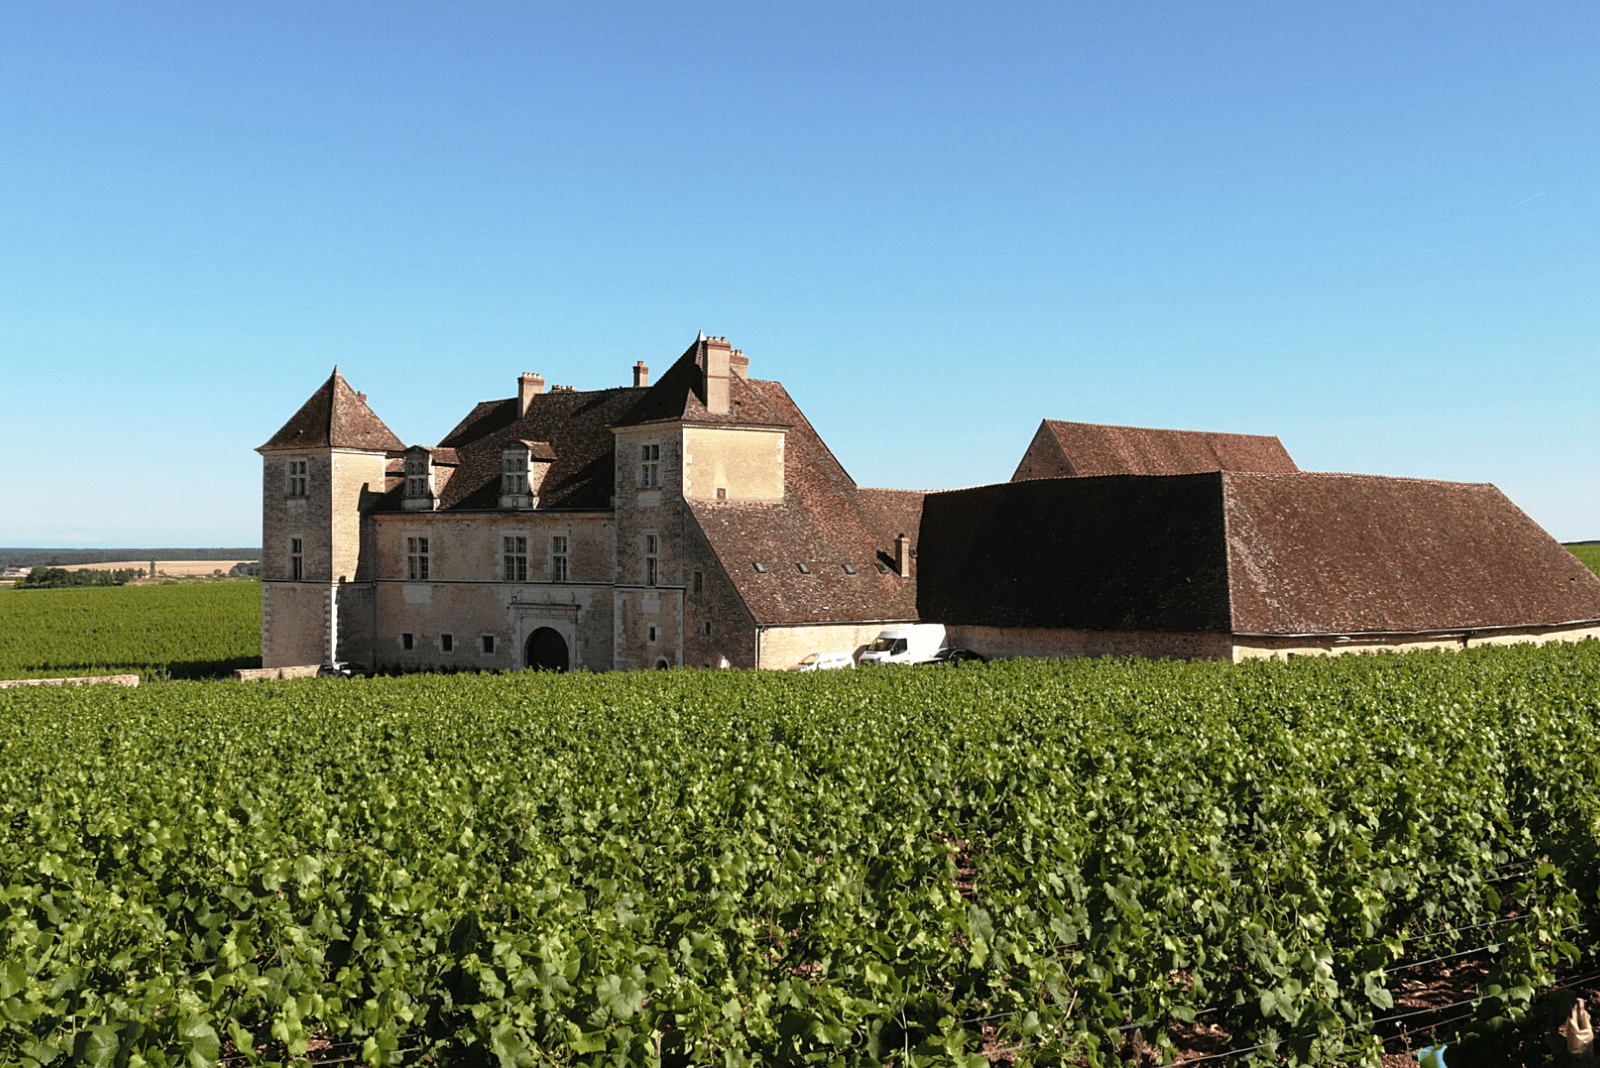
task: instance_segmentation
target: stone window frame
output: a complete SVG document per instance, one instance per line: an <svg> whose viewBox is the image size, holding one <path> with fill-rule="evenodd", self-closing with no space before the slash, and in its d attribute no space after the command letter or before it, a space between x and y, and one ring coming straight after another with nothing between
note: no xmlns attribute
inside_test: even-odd
<svg viewBox="0 0 1600 1068"><path fill-rule="evenodd" d="M480 634L480 647L483 653L487 655L493 655L496 650L496 636L492 634Z"/></svg>
<svg viewBox="0 0 1600 1068"><path fill-rule="evenodd" d="M642 536L644 551L644 585L652 587L658 586L660 577L659 568L661 538L659 532L647 531Z"/></svg>
<svg viewBox="0 0 1600 1068"><path fill-rule="evenodd" d="M291 458L286 461L286 485L285 496L292 498L304 498L308 496L309 463L306 458Z"/></svg>
<svg viewBox="0 0 1600 1068"><path fill-rule="evenodd" d="M439 640L440 650L442 654L453 654L455 651L454 633L444 632L439 635Z"/></svg>
<svg viewBox="0 0 1600 1068"><path fill-rule="evenodd" d="M639 489L661 489L660 462L661 445L657 442L641 443L641 452Z"/></svg>
<svg viewBox="0 0 1600 1068"><path fill-rule="evenodd" d="M500 571L502 582L529 582L528 556L530 538L526 532L520 531L511 533L502 533L501 538Z"/></svg>
<svg viewBox="0 0 1600 1068"><path fill-rule="evenodd" d="M513 447L502 450L501 481L501 496L526 496L530 495L528 474L529 456L527 447Z"/></svg>
<svg viewBox="0 0 1600 1068"><path fill-rule="evenodd" d="M290 545L290 577L292 581L304 581L304 539L300 537L292 537L289 539Z"/></svg>
<svg viewBox="0 0 1600 1068"><path fill-rule="evenodd" d="M405 478L403 494L406 500L426 500L433 497L433 463L430 455L424 452L407 455L405 462Z"/></svg>
<svg viewBox="0 0 1600 1068"><path fill-rule="evenodd" d="M430 560L431 552L431 544L429 535L405 535L406 565L407 581L420 582L430 581L431 568Z"/></svg>
<svg viewBox="0 0 1600 1068"><path fill-rule="evenodd" d="M648 624L646 633L647 641L647 645L653 647L659 643L660 629L658 625L654 624Z"/></svg>
<svg viewBox="0 0 1600 1068"><path fill-rule="evenodd" d="M552 534L548 570L551 582L560 583L570 581L570 534Z"/></svg>

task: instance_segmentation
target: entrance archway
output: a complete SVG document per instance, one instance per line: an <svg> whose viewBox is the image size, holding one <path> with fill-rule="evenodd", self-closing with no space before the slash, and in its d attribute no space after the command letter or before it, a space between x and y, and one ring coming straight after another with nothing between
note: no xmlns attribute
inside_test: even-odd
<svg viewBox="0 0 1600 1068"><path fill-rule="evenodd" d="M528 637L525 647L525 666L532 669L565 672L569 667L569 653L566 641L560 633L553 628L542 627L537 629Z"/></svg>

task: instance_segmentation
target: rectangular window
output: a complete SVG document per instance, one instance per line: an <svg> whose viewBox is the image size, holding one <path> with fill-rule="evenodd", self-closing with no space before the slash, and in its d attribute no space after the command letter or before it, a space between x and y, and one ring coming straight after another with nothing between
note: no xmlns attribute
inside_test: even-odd
<svg viewBox="0 0 1600 1068"><path fill-rule="evenodd" d="M445 653L452 653L454 648L453 634L445 633L440 635L441 651Z"/></svg>
<svg viewBox="0 0 1600 1068"><path fill-rule="evenodd" d="M407 537L407 578L412 581L426 581L429 577L429 537Z"/></svg>
<svg viewBox="0 0 1600 1068"><path fill-rule="evenodd" d="M655 645L658 639L658 627L654 625L650 625L647 629L647 636L648 644Z"/></svg>
<svg viewBox="0 0 1600 1068"><path fill-rule="evenodd" d="M303 497L307 496L308 460L289 460L288 464L287 485L287 495L293 497Z"/></svg>
<svg viewBox="0 0 1600 1068"><path fill-rule="evenodd" d="M692 589L694 593L699 593L703 592L703 572L697 570L692 573Z"/></svg>
<svg viewBox="0 0 1600 1068"><path fill-rule="evenodd" d="M414 634L409 632L405 632L400 635L401 639L401 646L403 650L412 650L414 647Z"/></svg>
<svg viewBox="0 0 1600 1068"><path fill-rule="evenodd" d="M431 458L426 455L412 455L407 458L405 466L406 470L406 481L405 496L410 499L425 499L431 495L431 470Z"/></svg>
<svg viewBox="0 0 1600 1068"><path fill-rule="evenodd" d="M712 632L712 620L709 620L704 621L703 630L705 636L711 636Z"/></svg>
<svg viewBox="0 0 1600 1068"><path fill-rule="evenodd" d="M523 536L504 536L502 540L503 556L503 580L510 582L526 582L528 569L527 538Z"/></svg>
<svg viewBox="0 0 1600 1068"><path fill-rule="evenodd" d="M657 585L658 579L659 536L655 534L646 534L644 539L645 543L645 584L651 586Z"/></svg>
<svg viewBox="0 0 1600 1068"><path fill-rule="evenodd" d="M299 538L291 538L290 574L291 580L300 581L304 579L303 556L303 540Z"/></svg>
<svg viewBox="0 0 1600 1068"><path fill-rule="evenodd" d="M552 582L564 582L568 580L568 538L564 536L552 536L551 547L550 573Z"/></svg>
<svg viewBox="0 0 1600 1068"><path fill-rule="evenodd" d="M482 651L487 654L493 654L495 651L495 637L492 635L481 635Z"/></svg>
<svg viewBox="0 0 1600 1068"><path fill-rule="evenodd" d="M641 446L641 463L640 484L641 488L657 488L661 485L660 478L660 444L647 444Z"/></svg>
<svg viewBox="0 0 1600 1068"><path fill-rule="evenodd" d="M528 484L525 454L512 454L504 457L502 467L502 495L521 496L528 494Z"/></svg>

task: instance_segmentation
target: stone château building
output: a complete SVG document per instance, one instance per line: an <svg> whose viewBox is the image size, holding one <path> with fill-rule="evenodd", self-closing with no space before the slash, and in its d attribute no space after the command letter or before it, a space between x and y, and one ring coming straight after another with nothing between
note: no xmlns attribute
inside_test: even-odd
<svg viewBox="0 0 1600 1068"><path fill-rule="evenodd" d="M479 403L437 446L404 445L336 371L263 447L263 665L269 668L336 660L375 670L624 669L680 666L787 667L814 651L858 648L884 627L916 620L915 557L922 493L856 487L780 383L750 378L748 359L722 338L700 336L653 386L644 363L634 365L632 386L583 392L522 374L514 397Z"/></svg>

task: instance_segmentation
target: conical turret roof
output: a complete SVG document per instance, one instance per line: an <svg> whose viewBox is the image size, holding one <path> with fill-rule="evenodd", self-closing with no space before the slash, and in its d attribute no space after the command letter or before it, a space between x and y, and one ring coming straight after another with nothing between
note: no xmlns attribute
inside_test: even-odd
<svg viewBox="0 0 1600 1068"><path fill-rule="evenodd" d="M377 452L404 450L403 443L368 406L363 395L355 392L335 367L331 376L302 406L267 443L259 447L257 451L338 448Z"/></svg>

